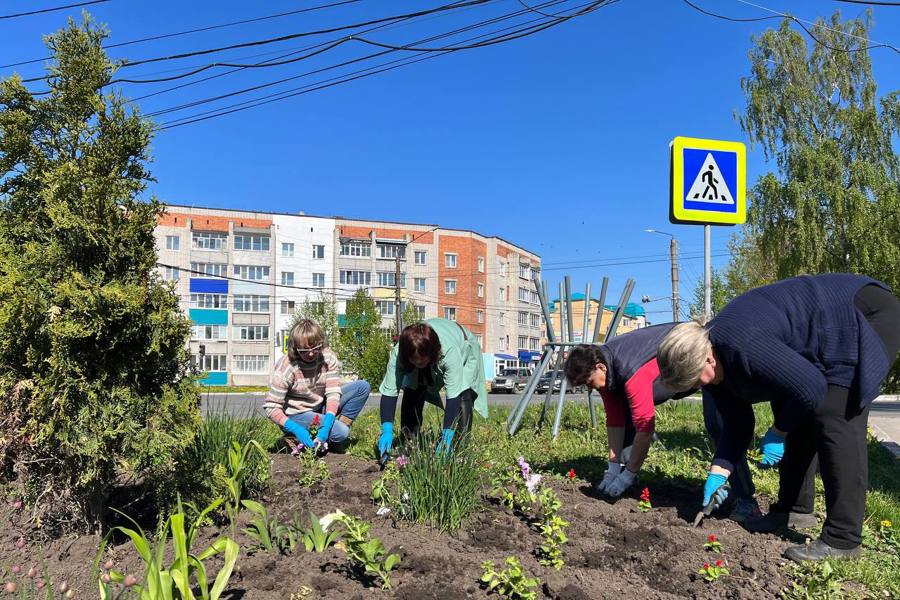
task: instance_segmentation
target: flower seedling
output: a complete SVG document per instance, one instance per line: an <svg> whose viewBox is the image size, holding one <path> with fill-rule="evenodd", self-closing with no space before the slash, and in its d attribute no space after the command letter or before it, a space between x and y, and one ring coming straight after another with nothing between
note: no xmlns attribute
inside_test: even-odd
<svg viewBox="0 0 900 600"><path fill-rule="evenodd" d="M566 475L567 480L572 487L574 492L577 485L577 477L574 468L570 468L570 469Z"/></svg>
<svg viewBox="0 0 900 600"><path fill-rule="evenodd" d="M493 561L489 560L482 563L483 573L480 581L487 586L488 590L496 593L511 600L535 600L537 595L535 590L539 584L539 579L528 577L517 558L512 556L505 559L507 568L499 572L495 570Z"/></svg>
<svg viewBox="0 0 900 600"><path fill-rule="evenodd" d="M316 484L326 481L331 476L326 462L318 457L316 452L310 451L306 451L298 453L300 469L299 470L298 482L301 487L308 488Z"/></svg>
<svg viewBox="0 0 900 600"><path fill-rule="evenodd" d="M269 552L277 549L282 554L286 554L295 549L298 541L299 533L289 525L279 523L275 517L269 517L268 511L265 506L257 502L249 500L243 500L242 505L253 513L255 517L244 531L251 539L255 540L259 548Z"/></svg>
<svg viewBox="0 0 900 600"><path fill-rule="evenodd" d="M544 543L538 550L539 561L542 565L551 566L557 570L561 569L564 564L561 546L569 541L565 531L570 524L558 516L558 510L562 505L552 488L542 488L539 498L542 510L542 520L539 527L544 539Z"/></svg>
<svg viewBox="0 0 900 600"><path fill-rule="evenodd" d="M730 575L730 572L723 560L718 559L713 563L705 563L698 573L700 575L708 582L713 582L721 577Z"/></svg>
<svg viewBox="0 0 900 600"><path fill-rule="evenodd" d="M649 511L653 508L651 503L649 487L645 487L642 492L638 506L639 511L645 513Z"/></svg>
<svg viewBox="0 0 900 600"><path fill-rule="evenodd" d="M703 546L707 551L711 551L717 553L721 553L722 544L718 540L715 534L710 534L707 541Z"/></svg>
<svg viewBox="0 0 900 600"><path fill-rule="evenodd" d="M323 525L321 520L314 514L310 512L310 527L302 531L302 540L307 551L310 552L322 553L340 538L340 533L335 527L328 531L330 522Z"/></svg>
<svg viewBox="0 0 900 600"><path fill-rule="evenodd" d="M401 558L399 554L387 552L382 541L377 538L369 538L370 524L349 515L342 514L338 517L345 526L346 530L344 539L335 546L345 551L353 566L363 571L368 575L376 576L380 579L382 589L391 589L390 571L400 563Z"/></svg>

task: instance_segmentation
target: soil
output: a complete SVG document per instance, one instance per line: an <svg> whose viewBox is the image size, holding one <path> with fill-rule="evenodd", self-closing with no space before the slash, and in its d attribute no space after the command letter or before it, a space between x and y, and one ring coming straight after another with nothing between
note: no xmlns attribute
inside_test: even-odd
<svg viewBox="0 0 900 600"><path fill-rule="evenodd" d="M654 509L645 514L637 510L638 489L614 503L592 497L588 485L576 489L563 482L550 482L562 500L561 516L571 523L564 551L565 566L559 571L539 565L534 553L541 540L540 534L519 517L487 499L462 530L447 534L419 525L394 522L390 515L378 517L369 497L372 482L381 475L376 464L346 455L332 454L326 457L332 477L324 483L304 490L297 485L297 460L287 455L274 456L269 493L260 500L279 521L289 521L298 513L306 523L308 511L321 516L338 508L373 523L370 534L381 538L387 547L403 555L399 567L391 573L393 589L385 591L351 569L342 551L332 548L320 555L299 550L289 555L251 551L252 541L238 532L241 554L224 596L232 600L288 600L291 596L335 599L397 598L407 600L462 600L495 597L480 586L481 563L491 558L499 568L507 556L516 555L530 574L541 579L538 597L554 600L692 598L703 599L775 597L787 582L781 571L782 553L789 543L773 535L750 534L731 521L709 517L696 529L690 525L697 507L694 489L651 489ZM25 534L17 525L19 517L11 507L0 519L0 566L43 564L54 582L68 581L80 598L96 598L97 586L91 575L100 537L87 535L44 541L30 537L21 550L14 543ZM112 546L102 560L113 558L117 568L142 576L141 564L130 543ZM701 566L718 558L726 560L732 575L708 584L696 574ZM217 536L228 533L228 526L205 528L195 548L202 549ZM724 546L721 556L705 551L702 546L713 532ZM250 517L244 514L239 531ZM213 574L219 564L212 560Z"/></svg>

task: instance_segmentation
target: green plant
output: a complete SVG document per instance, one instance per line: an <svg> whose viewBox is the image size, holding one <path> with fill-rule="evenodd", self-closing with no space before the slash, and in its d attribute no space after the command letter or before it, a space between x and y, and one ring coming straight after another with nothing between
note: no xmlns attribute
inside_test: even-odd
<svg viewBox="0 0 900 600"><path fill-rule="evenodd" d="M564 564L561 546L569 541L566 533L569 523L558 516L558 511L561 506L561 503L553 490L548 487L543 487L539 494L539 501L542 508L542 519L539 527L545 541L539 548L539 561L542 565L551 566L557 570L561 569Z"/></svg>
<svg viewBox="0 0 900 600"><path fill-rule="evenodd" d="M40 572L34 566L26 570L20 565L14 565L10 568L0 567L0 590L4 591L7 596L17 598L21 600L53 600L74 597L74 592L64 580L56 589L44 566Z"/></svg>
<svg viewBox="0 0 900 600"><path fill-rule="evenodd" d="M707 542L703 546L707 551L711 551L717 553L721 553L722 545L714 534L710 534Z"/></svg>
<svg viewBox="0 0 900 600"><path fill-rule="evenodd" d="M109 32L85 15L45 38L50 54L46 95L34 96L17 74L0 82L0 268L0 415L0 474L15 473L34 525L79 525L98 524L121 480L142 481L149 487L171 478L178 453L190 443L200 423L198 390L191 371L188 343L191 324L179 307L171 285L158 275L155 228L166 206L144 193L153 179L148 167L154 126L123 95L102 93L115 68L101 46Z"/></svg>
<svg viewBox="0 0 900 600"><path fill-rule="evenodd" d="M638 510L643 513L649 512L652 508L652 505L650 497L650 492L648 487L645 487L642 491L640 499L638 503Z"/></svg>
<svg viewBox="0 0 900 600"><path fill-rule="evenodd" d="M702 578L708 582L713 582L724 576L729 576L730 572L723 560L717 559L713 564L705 563L698 573Z"/></svg>
<svg viewBox="0 0 900 600"><path fill-rule="evenodd" d="M391 461L386 465L385 470L381 477L372 484L371 500L382 508L387 508L396 509L400 507L400 498L391 491L397 487L400 478L399 469L395 461Z"/></svg>
<svg viewBox="0 0 900 600"><path fill-rule="evenodd" d="M481 581L489 590L512 600L535 600L537 595L535 589L539 586L540 580L527 575L517 558L512 556L505 559L507 568L499 572L495 570L493 561L489 560L482 563L483 573Z"/></svg>
<svg viewBox="0 0 900 600"><path fill-rule="evenodd" d="M319 518L314 514L310 512L310 527L306 529L301 529L300 523L295 519L294 527L301 532L300 537L307 551L321 553L341 538L340 532L335 528L330 528L326 525L323 525Z"/></svg>
<svg viewBox="0 0 900 600"><path fill-rule="evenodd" d="M298 453L299 474L298 479L298 484L302 487L307 488L319 483L326 481L331 476L326 462L319 457L315 451L309 449Z"/></svg>
<svg viewBox="0 0 900 600"><path fill-rule="evenodd" d="M499 470L493 473L491 479L491 485L492 493L499 498L500 502L511 510L517 510L524 513L530 513L539 499L536 491L539 487L541 482L541 475L533 472L524 457L520 456L517 461L517 466Z"/></svg>
<svg viewBox="0 0 900 600"><path fill-rule="evenodd" d="M788 600L836 600L845 597L844 590L830 562L823 561L821 562L811 562L794 566L792 572L793 580L788 588L783 591L783 596Z"/></svg>
<svg viewBox="0 0 900 600"><path fill-rule="evenodd" d="M293 526L279 523L276 517L270 517L267 508L259 502L248 500L242 500L242 505L256 515L250 522L244 533L257 542L259 548L269 552L276 550L283 554L294 550L299 539L299 532Z"/></svg>
<svg viewBox="0 0 900 600"><path fill-rule="evenodd" d="M225 504L225 510L230 522L233 536L237 515L240 510L243 493L243 483L246 476L249 462L248 458L251 452L255 452L261 457L268 459L268 454L256 440L250 440L242 446L238 441L233 441L227 457L228 474L225 478L225 484L228 495Z"/></svg>
<svg viewBox="0 0 900 600"><path fill-rule="evenodd" d="M382 541L377 538L369 538L370 524L351 516L342 514L339 518L346 528L344 539L335 545L346 553L352 565L368 575L376 576L380 579L382 589L391 589L390 571L400 563L401 558L399 554L387 552Z"/></svg>
<svg viewBox="0 0 900 600"><path fill-rule="evenodd" d="M219 600L232 573L239 551L238 543L228 537L219 537L198 555L193 552L193 544L200 527L206 516L220 506L220 499L201 510L190 507L195 516L188 524L181 502L166 521L167 526L152 542L137 523L123 514L134 525L134 529L120 526L113 529L102 542L95 561L95 574L109 537L113 532L117 531L127 536L144 563L144 582L140 584L130 575L111 570L98 578L101 600L113 600L121 597L125 588L132 588L141 600L196 600L194 590L199 589L201 600ZM223 554L223 563L210 588L205 561L219 554ZM174 562L166 566L167 545L166 529L170 530L172 543L171 554Z"/></svg>

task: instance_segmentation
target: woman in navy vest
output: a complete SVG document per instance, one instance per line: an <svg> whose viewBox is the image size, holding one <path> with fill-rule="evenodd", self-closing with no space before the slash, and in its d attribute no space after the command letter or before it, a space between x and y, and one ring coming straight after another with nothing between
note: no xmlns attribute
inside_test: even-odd
<svg viewBox="0 0 900 600"><path fill-rule="evenodd" d="M616 337L604 345L579 345L571 351L565 363L566 377L574 385L586 385L600 393L604 405L608 438L608 469L594 490L616 498L632 485L647 455L655 431L655 406L674 398L679 398L692 394L695 388L675 393L660 382L657 361L658 344L678 324L668 323L639 329ZM730 519L741 522L761 515L754 495L755 491L746 460L738 461L730 478L736 500L730 512ZM704 394L704 418L707 429L714 441L718 439L723 425L711 399Z"/></svg>
<svg viewBox="0 0 900 600"><path fill-rule="evenodd" d="M765 519L769 525L793 525L803 513L812 520L814 462L817 455L824 486L827 514L820 538L810 545L790 547L784 555L794 561L858 557L864 516L867 473L866 425L870 407L900 348L900 302L882 282L849 273L797 277L749 291L730 302L706 327L696 323L683 323L672 330L660 344L658 358L662 382L675 390L702 385L711 396L724 420L724 430L704 487L704 505L719 489L752 442L754 429L753 402L770 400L775 422L762 440L762 451L773 463L781 457L779 499Z"/></svg>

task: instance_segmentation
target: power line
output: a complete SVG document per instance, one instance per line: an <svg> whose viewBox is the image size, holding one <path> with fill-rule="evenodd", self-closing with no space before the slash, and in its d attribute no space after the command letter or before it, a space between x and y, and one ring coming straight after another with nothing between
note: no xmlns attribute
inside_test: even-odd
<svg viewBox="0 0 900 600"><path fill-rule="evenodd" d="M8 19L47 13L78 7L107 2L111 0L91 0L83 2L56 7L48 8L25 12L5 15L0 16L0 20L4 19Z"/></svg>
<svg viewBox="0 0 900 600"><path fill-rule="evenodd" d="M840 2L853 4L874 5L896 7L900 7L900 2L879 1L873 0L834 0Z"/></svg>
<svg viewBox="0 0 900 600"><path fill-rule="evenodd" d="M251 23L320 10L357 2L362 0L343 0L322 5L264 16L225 23L165 34L161 34L114 44L103 45L103 49L109 49L186 35L214 30L233 26ZM52 57L46 57L2 65L0 65L1 69L37 63L52 59Z"/></svg>

